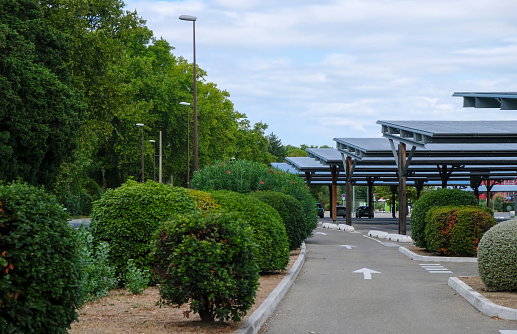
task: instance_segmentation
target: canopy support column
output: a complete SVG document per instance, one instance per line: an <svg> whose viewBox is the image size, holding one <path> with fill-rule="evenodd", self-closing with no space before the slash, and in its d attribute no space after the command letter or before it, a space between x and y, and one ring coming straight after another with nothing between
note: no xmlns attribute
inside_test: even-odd
<svg viewBox="0 0 517 334"><path fill-rule="evenodd" d="M352 160L350 156L346 156L346 165L345 163L346 170L346 224L351 226L352 224L352 210L353 202L352 204L353 195L352 190L353 192L353 185L352 181L353 167Z"/></svg>
<svg viewBox="0 0 517 334"><path fill-rule="evenodd" d="M337 167L338 166L334 165L330 167L331 171L331 174L332 182L330 195L331 199L331 217L334 223L336 222L337 218Z"/></svg>
<svg viewBox="0 0 517 334"><path fill-rule="evenodd" d="M373 193L374 178L373 177L369 177L367 178L368 188L368 217L369 219L373 218L374 214L373 215L374 210Z"/></svg>
<svg viewBox="0 0 517 334"><path fill-rule="evenodd" d="M399 162L398 166L399 172L399 234L406 235L406 221L407 211L406 188L406 175L407 171L406 164L406 144L401 142L400 141L398 149Z"/></svg>

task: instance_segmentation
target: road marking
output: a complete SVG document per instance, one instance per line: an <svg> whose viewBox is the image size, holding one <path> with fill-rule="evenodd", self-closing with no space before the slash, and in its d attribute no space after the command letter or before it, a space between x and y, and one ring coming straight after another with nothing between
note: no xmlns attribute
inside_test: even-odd
<svg viewBox="0 0 517 334"><path fill-rule="evenodd" d="M372 273L375 274L380 274L380 272L376 271L367 268L364 268L357 270L352 273L362 273L365 280L368 279L368 280L372 278Z"/></svg>
<svg viewBox="0 0 517 334"><path fill-rule="evenodd" d="M419 264L422 268L426 269L429 273L451 273L453 272L439 264Z"/></svg>
<svg viewBox="0 0 517 334"><path fill-rule="evenodd" d="M319 232L317 232L314 234L327 235L327 233Z"/></svg>
<svg viewBox="0 0 517 334"><path fill-rule="evenodd" d="M517 334L517 330L500 330L498 331L502 334Z"/></svg>
<svg viewBox="0 0 517 334"><path fill-rule="evenodd" d="M392 242L380 242L383 246L388 247L399 247L401 246L397 244Z"/></svg>
<svg viewBox="0 0 517 334"><path fill-rule="evenodd" d="M339 246L347 249L350 250L355 247L357 246L349 245L341 245Z"/></svg>

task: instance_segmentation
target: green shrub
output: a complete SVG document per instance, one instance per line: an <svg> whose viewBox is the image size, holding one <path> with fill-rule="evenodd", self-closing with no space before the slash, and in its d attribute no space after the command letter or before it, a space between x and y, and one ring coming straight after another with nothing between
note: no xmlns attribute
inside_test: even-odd
<svg viewBox="0 0 517 334"><path fill-rule="evenodd" d="M426 216L427 221L425 235L427 250L440 253L444 255L461 256L476 256L479 242L485 232L496 224L496 220L487 210L480 207L474 207L458 206L450 207L435 207L429 210Z"/></svg>
<svg viewBox="0 0 517 334"><path fill-rule="evenodd" d="M190 310L200 314L202 321L213 321L214 319L239 321L253 305L256 291L258 287L258 268L254 259L253 230L236 214L218 214L179 216L161 226L155 237L154 248L154 254L157 261L157 270L160 283L160 292L163 303L180 306L190 301Z"/></svg>
<svg viewBox="0 0 517 334"><path fill-rule="evenodd" d="M187 189L188 195L192 197L200 209L203 213L214 212L218 212L221 210L221 206L213 199L209 193L203 191L192 189Z"/></svg>
<svg viewBox="0 0 517 334"><path fill-rule="evenodd" d="M133 259L129 259L126 268L126 272L124 277L125 285L126 289L130 292L135 295L141 294L147 287L150 281L149 271L145 270L138 269L135 265Z"/></svg>
<svg viewBox="0 0 517 334"><path fill-rule="evenodd" d="M160 223L177 214L194 212L199 210L193 200L184 188L178 188L150 181L143 183L138 183L134 181L128 181L120 187L106 192L98 201L94 202L90 228L96 242L106 241L110 246L110 261L117 269L117 274L121 277L126 270L127 261L133 258L137 268L144 270L152 270L152 261L150 255L150 242L155 231Z"/></svg>
<svg viewBox="0 0 517 334"><path fill-rule="evenodd" d="M236 160L234 161L216 161L210 166L206 166L195 174L191 182L193 188L205 191L224 190L228 190L240 193L245 193L269 190L280 192L293 196L299 201L303 208L304 226L301 230L303 233L303 240L311 236L313 231L317 226L317 214L315 210L316 201L312 195L306 183L297 175L285 172L276 168L272 168L260 163L243 160Z"/></svg>
<svg viewBox="0 0 517 334"><path fill-rule="evenodd" d="M90 231L83 226L80 226L77 231L80 244L82 278L82 286L83 300L90 301L101 298L107 295L109 291L117 286L119 281L117 277L115 267L109 265L109 244L106 242L101 242L97 244L93 243L93 238Z"/></svg>
<svg viewBox="0 0 517 334"><path fill-rule="evenodd" d="M418 199L414 205L410 220L411 226L412 239L418 247L426 248L425 232L426 224L426 220L425 220L427 212L433 207L450 206L459 206L464 205L477 206L477 200L475 196L470 193L457 189L442 188L437 190L432 190L425 193Z"/></svg>
<svg viewBox="0 0 517 334"><path fill-rule="evenodd" d="M256 261L261 271L266 272L285 269L289 261L289 244L285 227L279 214L276 210L266 203L259 201L248 195L236 193L231 191L219 190L211 193L214 199L222 205L222 212L236 213L240 219L248 222L253 230L253 240L258 247L256 257Z"/></svg>
<svg viewBox="0 0 517 334"><path fill-rule="evenodd" d="M280 215L283 221L287 234L289 242L289 249L294 250L299 248L304 240L304 219L302 206L298 200L292 196L278 192L270 191L259 191L254 193L250 193L250 196L254 197L272 206Z"/></svg>
<svg viewBox="0 0 517 334"><path fill-rule="evenodd" d="M492 200L493 204L493 209L498 212L503 212L505 208L506 204L505 206L506 197L503 195L498 193L497 195L496 193Z"/></svg>
<svg viewBox="0 0 517 334"><path fill-rule="evenodd" d="M44 190L23 184L0 185L0 327L3 333L66 333L71 323L77 319L76 309L82 304L82 295L80 287L81 274L78 241L74 231L67 220L68 215L55 197L47 194Z"/></svg>
<svg viewBox="0 0 517 334"><path fill-rule="evenodd" d="M494 226L488 231L484 235L479 244L478 251L478 270L481 278L486 288L490 291L517 291L517 220L508 220L500 223Z"/></svg>

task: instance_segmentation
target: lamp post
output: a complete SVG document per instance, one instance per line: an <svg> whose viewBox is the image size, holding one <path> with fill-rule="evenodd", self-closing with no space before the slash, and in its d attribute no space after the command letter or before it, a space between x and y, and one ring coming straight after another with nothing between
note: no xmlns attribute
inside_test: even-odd
<svg viewBox="0 0 517 334"><path fill-rule="evenodd" d="M141 132L142 134L142 163L141 161L142 167L142 177L141 182L144 183L144 133L143 128L144 130L144 124L140 123L137 123L136 126L140 126L142 130Z"/></svg>
<svg viewBox="0 0 517 334"><path fill-rule="evenodd" d="M194 172L198 171L198 143L197 110L197 97L196 80L197 82L196 73L196 63L195 40L195 23L198 17L187 15L182 15L178 18L181 20L193 22L193 109L194 119L193 124L194 130L193 128L194 136Z"/></svg>
<svg viewBox="0 0 517 334"><path fill-rule="evenodd" d="M155 140L148 140L153 143L153 181L156 182L156 171L155 164L156 166L155 159L156 156L155 151Z"/></svg>
<svg viewBox="0 0 517 334"><path fill-rule="evenodd" d="M190 187L190 160L190 116L189 109L190 103L184 102L180 102L180 105L185 105L187 108L187 157L187 189L191 188Z"/></svg>

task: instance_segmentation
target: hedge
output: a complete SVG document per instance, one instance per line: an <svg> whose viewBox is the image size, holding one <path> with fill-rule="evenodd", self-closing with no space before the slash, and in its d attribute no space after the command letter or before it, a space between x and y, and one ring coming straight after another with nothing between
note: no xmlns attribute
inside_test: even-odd
<svg viewBox="0 0 517 334"><path fill-rule="evenodd" d="M128 260L133 258L136 268L143 270L152 270L152 259L150 255L150 243L155 232L159 225L171 217L181 213L185 214L199 211L195 201L184 188L179 188L150 181L143 183L138 183L134 181L128 181L120 187L106 192L98 201L94 202L90 226L92 234L96 242L107 242L110 247L110 261L117 269L118 276L125 273Z"/></svg>
<svg viewBox="0 0 517 334"><path fill-rule="evenodd" d="M298 200L292 196L282 193L271 191L259 191L254 193L250 193L251 196L273 207L280 215L283 221L289 241L289 249L294 250L299 248L305 239L304 230L305 226L302 206Z"/></svg>
<svg viewBox="0 0 517 334"><path fill-rule="evenodd" d="M427 250L440 253L444 255L459 256L476 256L479 242L486 231L496 224L496 220L487 210L480 207L453 206L447 207L435 207L429 210L426 216L427 221L425 235Z"/></svg>
<svg viewBox="0 0 517 334"><path fill-rule="evenodd" d="M73 229L68 221L68 215L55 197L48 194L42 189L23 184L14 183L0 186L0 327L2 333L66 333L72 322L77 319L76 309L82 304L80 256L78 242Z"/></svg>
<svg viewBox="0 0 517 334"><path fill-rule="evenodd" d="M433 207L448 206L458 206L462 205L473 206L477 206L477 199L473 194L457 189L440 188L442 189L432 190L425 193L415 202L410 221L411 227L412 239L418 247L426 248L425 231L427 222L425 220L427 212Z"/></svg>
<svg viewBox="0 0 517 334"><path fill-rule="evenodd" d="M478 251L478 270L482 281L489 291L517 291L517 220L510 220L499 223L485 233L479 244Z"/></svg>
<svg viewBox="0 0 517 334"><path fill-rule="evenodd" d="M282 219L277 211L269 205L253 198L248 195L238 193L224 190L211 192L213 197L222 207L222 212L231 213L236 213L238 218L249 223L253 231L253 241L257 244L256 261L259 267L262 272L268 272L280 270L284 270L288 264L290 255L288 238L286 232Z"/></svg>
<svg viewBox="0 0 517 334"><path fill-rule="evenodd" d="M213 321L213 319L239 321L254 304L255 293L258 286L258 269L254 257L253 230L236 214L210 214L181 215L162 225L154 237L154 256L157 260L157 268L160 285L161 304L170 304L177 307L190 302L190 310L200 314L202 321Z"/></svg>

